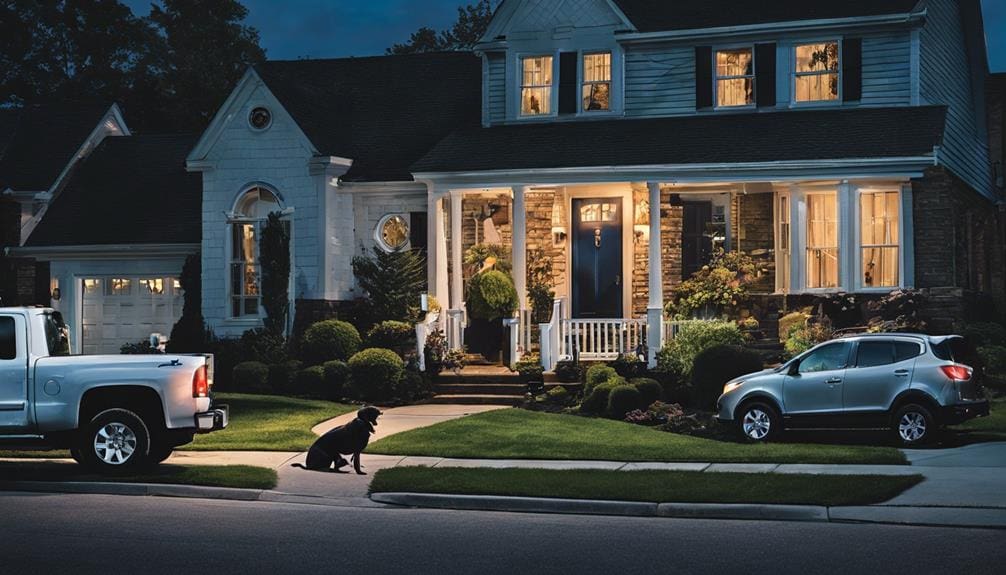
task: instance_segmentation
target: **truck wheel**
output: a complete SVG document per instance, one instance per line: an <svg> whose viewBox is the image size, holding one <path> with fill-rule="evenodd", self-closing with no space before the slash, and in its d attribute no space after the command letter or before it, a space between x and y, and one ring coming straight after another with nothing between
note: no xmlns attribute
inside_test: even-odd
<svg viewBox="0 0 1006 575"><path fill-rule="evenodd" d="M100 412L84 427L78 448L85 465L99 472L111 474L130 472L142 467L149 461L150 443L150 434L146 424L138 414L126 409L114 408Z"/></svg>
<svg viewBox="0 0 1006 575"><path fill-rule="evenodd" d="M155 465L167 460L172 454L175 447L156 443L151 446L148 461L148 465Z"/></svg>
<svg viewBox="0 0 1006 575"><path fill-rule="evenodd" d="M928 409L918 404L907 404L898 409L892 420L892 429L897 440L905 447L921 445L930 441L936 434L938 428L936 420Z"/></svg>

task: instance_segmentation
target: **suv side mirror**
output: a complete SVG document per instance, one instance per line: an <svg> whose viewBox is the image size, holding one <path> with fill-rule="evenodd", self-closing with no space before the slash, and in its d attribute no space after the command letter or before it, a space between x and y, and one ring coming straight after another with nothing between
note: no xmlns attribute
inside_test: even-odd
<svg viewBox="0 0 1006 575"><path fill-rule="evenodd" d="M788 375L793 376L797 376L800 374L799 369L799 362L793 362L788 369Z"/></svg>

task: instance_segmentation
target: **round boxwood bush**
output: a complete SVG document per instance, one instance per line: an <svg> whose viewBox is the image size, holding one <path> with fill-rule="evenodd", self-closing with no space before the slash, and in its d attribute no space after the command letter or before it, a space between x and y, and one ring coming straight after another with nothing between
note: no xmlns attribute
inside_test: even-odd
<svg viewBox="0 0 1006 575"><path fill-rule="evenodd" d="M279 394L289 394L293 392L294 388L294 380L297 374L303 367L303 362L296 360L292 360L285 362L276 364L269 366L269 385L271 392Z"/></svg>
<svg viewBox="0 0 1006 575"><path fill-rule="evenodd" d="M396 353L388 349L374 348L368 348L352 356L348 363L351 374L352 387L355 394L362 400L375 402L391 400L394 396L404 373L404 362Z"/></svg>
<svg viewBox="0 0 1006 575"><path fill-rule="evenodd" d="M254 361L250 361L237 364L233 369L232 383L237 390L244 392L264 393L269 391L269 368L265 363Z"/></svg>
<svg viewBox="0 0 1006 575"><path fill-rule="evenodd" d="M323 366L313 366L301 370L296 373L294 380L294 390L299 394L307 395L313 397L323 397L325 390L325 372Z"/></svg>
<svg viewBox="0 0 1006 575"><path fill-rule="evenodd" d="M692 384L694 397L698 408L712 410L726 383L735 378L746 374L760 371L764 368L762 360L759 354L742 346L724 345L717 345L702 351L695 359L692 371Z"/></svg>
<svg viewBox="0 0 1006 575"><path fill-rule="evenodd" d="M610 417L620 420L624 419L627 412L642 408L642 394L635 386L627 385L617 385L609 392L606 412Z"/></svg>
<svg viewBox="0 0 1006 575"><path fill-rule="evenodd" d="M494 320L511 316L519 305L518 296L512 280L507 274L497 270L488 270L472 277L469 281L466 304L468 312L473 319Z"/></svg>
<svg viewBox="0 0 1006 575"><path fill-rule="evenodd" d="M367 336L367 345L373 348L385 348L395 350L401 353L415 338L415 329L412 325L399 321L389 320L378 323L369 330Z"/></svg>
<svg viewBox="0 0 1006 575"><path fill-rule="evenodd" d="M657 380L650 378L636 378L629 381L640 393L641 397L641 408L646 408L662 398L663 394L663 387Z"/></svg>
<svg viewBox="0 0 1006 575"><path fill-rule="evenodd" d="M554 372L558 380L563 383L579 383L583 372L581 366L575 362L567 360L557 362Z"/></svg>
<svg viewBox="0 0 1006 575"><path fill-rule="evenodd" d="M337 320L327 320L312 324L304 333L301 343L301 349L305 360L310 364L319 364L332 360L346 360L358 352L362 345L362 341L358 331L352 324Z"/></svg>
<svg viewBox="0 0 1006 575"><path fill-rule="evenodd" d="M330 399L337 399L341 396L350 377L350 370L348 366L345 362L338 360L333 360L323 364L322 366L324 373L325 390L323 397Z"/></svg>
<svg viewBox="0 0 1006 575"><path fill-rule="evenodd" d="M609 394L616 386L628 384L625 379L620 377L616 377L611 380L597 385L585 398L581 404L580 410L585 413L598 414L604 412L607 407Z"/></svg>
<svg viewBox="0 0 1006 575"><path fill-rule="evenodd" d="M604 383L618 376L615 369L605 364L594 364L587 369L586 376L586 382L584 388L585 395L589 395L597 385Z"/></svg>

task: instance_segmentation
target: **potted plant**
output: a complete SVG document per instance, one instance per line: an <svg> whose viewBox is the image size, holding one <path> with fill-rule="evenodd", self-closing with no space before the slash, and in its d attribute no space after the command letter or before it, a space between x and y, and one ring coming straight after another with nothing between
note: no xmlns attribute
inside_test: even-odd
<svg viewBox="0 0 1006 575"><path fill-rule="evenodd" d="M469 280L466 301L469 320L466 336L466 343L473 352L480 353L488 360L497 362L501 361L501 356L504 334L502 319L512 317L518 306L518 295L510 277L501 271L490 269L477 274Z"/></svg>

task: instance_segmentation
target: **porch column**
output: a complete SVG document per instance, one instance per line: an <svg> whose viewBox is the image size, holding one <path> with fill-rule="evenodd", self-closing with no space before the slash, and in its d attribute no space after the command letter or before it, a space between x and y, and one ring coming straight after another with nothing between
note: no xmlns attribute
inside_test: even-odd
<svg viewBox="0 0 1006 575"><path fill-rule="evenodd" d="M460 189L450 190L450 203L451 215L450 219L451 231L451 256L452 268L450 294L450 309L455 310L462 310L464 298L463 289L462 250L462 223L463 213L462 209L463 193Z"/></svg>
<svg viewBox="0 0 1006 575"><path fill-rule="evenodd" d="M519 310L522 318L527 306L526 267L526 242L527 238L526 217L526 206L525 195L531 191L530 186L514 186L512 190L513 194L512 213L513 211L512 242L513 278L519 302Z"/></svg>
<svg viewBox="0 0 1006 575"><path fill-rule="evenodd" d="M437 196L435 190L431 187L428 197L428 219L430 223L427 230L428 260L428 282L430 291L437 299L443 309L447 309L448 299L448 283L447 252L443 204L443 199ZM441 320L445 320L446 314L441 313Z"/></svg>
<svg viewBox="0 0 1006 575"><path fill-rule="evenodd" d="M649 297L647 315L647 332L648 364L650 368L656 367L656 355L663 345L663 282L660 211L661 197L660 182L648 182L649 200L649 218L650 234L648 250L649 267L648 286Z"/></svg>

